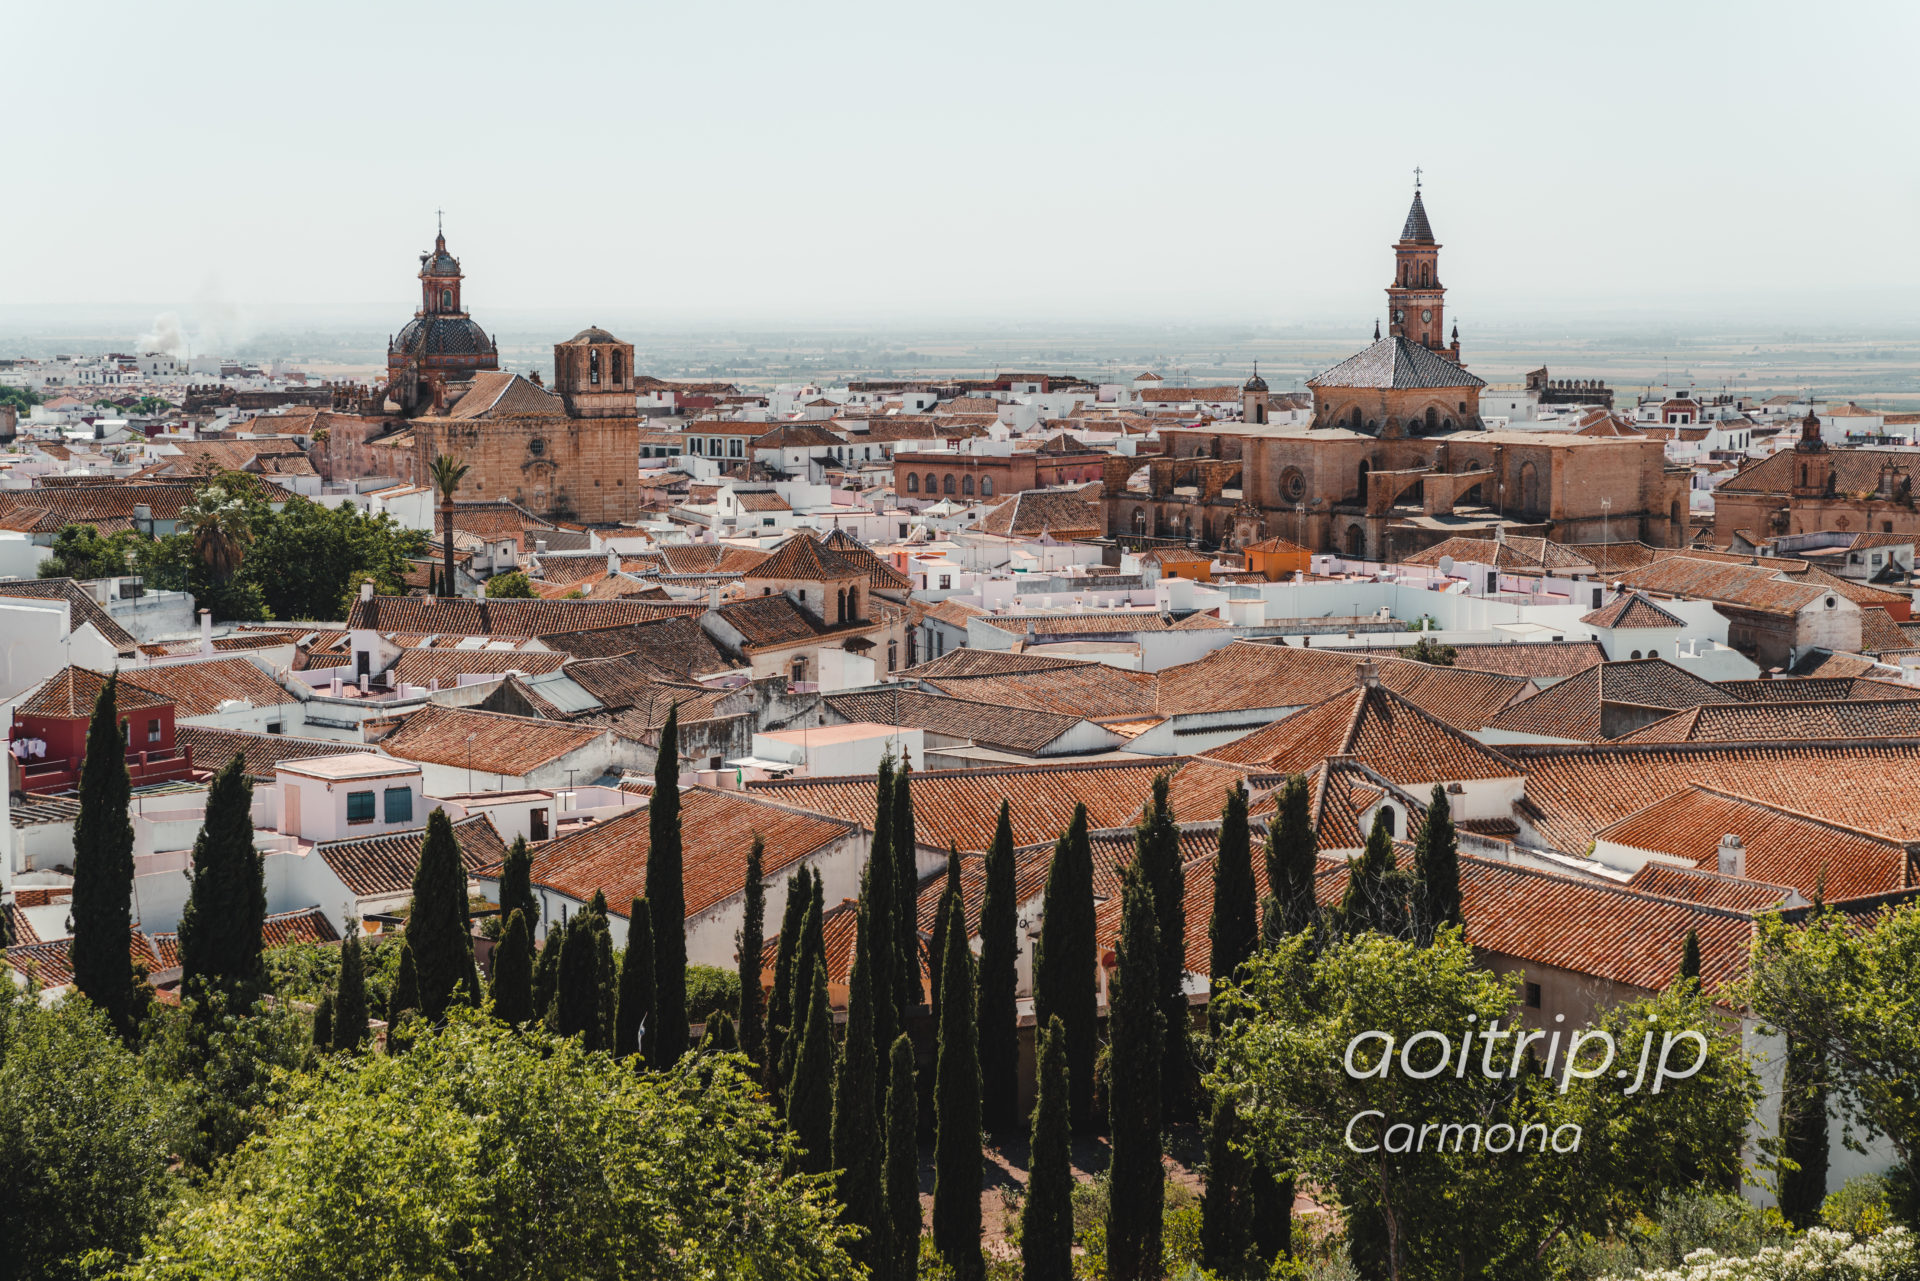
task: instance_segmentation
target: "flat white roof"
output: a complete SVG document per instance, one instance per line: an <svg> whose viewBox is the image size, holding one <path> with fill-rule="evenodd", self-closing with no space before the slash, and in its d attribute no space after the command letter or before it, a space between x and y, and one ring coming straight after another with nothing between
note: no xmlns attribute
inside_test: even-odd
<svg viewBox="0 0 1920 1281"><path fill-rule="evenodd" d="M331 780L376 777L420 773L418 764L365 752L334 756L282 761L276 768L280 772Z"/></svg>

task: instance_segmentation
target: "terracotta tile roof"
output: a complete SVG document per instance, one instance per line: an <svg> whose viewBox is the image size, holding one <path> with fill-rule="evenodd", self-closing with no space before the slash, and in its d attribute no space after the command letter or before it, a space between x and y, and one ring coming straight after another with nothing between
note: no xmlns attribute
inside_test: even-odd
<svg viewBox="0 0 1920 1281"><path fill-rule="evenodd" d="M123 683L136 680L141 688L161 700L172 703L179 717L215 715L225 700L247 700L255 707L270 707L299 701L246 656L143 667L123 676Z"/></svg>
<svg viewBox="0 0 1920 1281"><path fill-rule="evenodd" d="M67 718L90 718L96 701L107 680L107 675L71 665L54 675L14 708L15 715ZM136 684L126 675L122 675L116 690L116 707L120 712L166 705L172 700L147 690Z"/></svg>
<svg viewBox="0 0 1920 1281"><path fill-rule="evenodd" d="M591 552L549 553L536 553L536 559L540 572L540 581L550 585L572 585L597 580L606 576L607 557L601 553Z"/></svg>
<svg viewBox="0 0 1920 1281"><path fill-rule="evenodd" d="M982 615L981 621L991 627L1017 635L1033 634L1039 636L1123 635L1139 632L1162 632L1178 630L1216 630L1231 626L1210 612L1191 613L1180 619L1152 610L1121 610L1075 613Z"/></svg>
<svg viewBox="0 0 1920 1281"><path fill-rule="evenodd" d="M946 652L940 657L907 669L902 675L916 678L961 677L980 675L998 675L1073 668L1092 668L1101 664L1057 657L963 647Z"/></svg>
<svg viewBox="0 0 1920 1281"><path fill-rule="evenodd" d="M519 776L599 741L606 731L561 722L430 704L402 718L399 726L378 742L382 751L397 758L446 766L467 767L490 774Z"/></svg>
<svg viewBox="0 0 1920 1281"><path fill-rule="evenodd" d="M1591 627L1610 629L1643 629L1685 627L1685 622L1638 592L1624 592L1610 603L1581 617L1580 622Z"/></svg>
<svg viewBox="0 0 1920 1281"><path fill-rule="evenodd" d="M627 601L441 599L437 598L375 596L371 601L357 600L347 622L347 628L416 635L447 634L467 636L498 635L524 637L633 623L705 612L705 604Z"/></svg>
<svg viewBox="0 0 1920 1281"><path fill-rule="evenodd" d="M1302 555L1311 555L1309 550L1289 540L1275 536L1248 545L1241 550L1249 552L1267 552L1290 553Z"/></svg>
<svg viewBox="0 0 1920 1281"><path fill-rule="evenodd" d="M765 578L819 582L866 576L865 569L850 562L824 545L818 536L811 531L799 531L780 545L764 560L743 571L747 579Z"/></svg>
<svg viewBox="0 0 1920 1281"><path fill-rule="evenodd" d="M1796 580L1775 569L1689 555L1668 557L1637 570L1625 571L1619 580L1627 587L1665 595L1708 600L1768 613L1793 614L1824 597L1832 588Z"/></svg>
<svg viewBox="0 0 1920 1281"><path fill-rule="evenodd" d="M758 549L719 543L666 544L653 554L668 572L677 574L724 573L742 573L768 559L769 553Z"/></svg>
<svg viewBox="0 0 1920 1281"><path fill-rule="evenodd" d="M1791 886L1778 886L1650 860L1627 880L1627 887L1644 893L1748 913L1761 913L1781 907L1792 900L1794 892Z"/></svg>
<svg viewBox="0 0 1920 1281"><path fill-rule="evenodd" d="M1093 718L1130 717L1154 713L1156 678L1148 674L1128 671L1098 663L1064 664L1043 669L995 671L985 666L975 669L978 674L923 677L923 683L937 692L969 700Z"/></svg>
<svg viewBox="0 0 1920 1281"><path fill-rule="evenodd" d="M1719 681L1719 687L1743 702L1805 702L1874 699L1900 700L1915 697L1915 687L1897 681L1847 677L1798 677L1777 676L1763 679Z"/></svg>
<svg viewBox="0 0 1920 1281"><path fill-rule="evenodd" d="M566 654L518 650L456 650L415 648L404 651L391 670L391 680L425 687L436 679L445 688L456 686L459 676L475 674L501 675L518 670L534 676L557 670L569 659Z"/></svg>
<svg viewBox="0 0 1920 1281"><path fill-rule="evenodd" d="M314 850L352 894L362 898L408 892L418 865L426 834L423 828L365 838L316 843ZM503 861L507 849L487 814L481 814L454 821L452 826L463 864L469 876Z"/></svg>
<svg viewBox="0 0 1920 1281"><path fill-rule="evenodd" d="M1423 788L1437 782L1519 777L1525 772L1515 763L1387 689L1362 687L1347 691L1209 752L1211 758L1278 772L1306 771L1333 756L1352 757L1402 787Z"/></svg>
<svg viewBox="0 0 1920 1281"><path fill-rule="evenodd" d="M1099 507L1073 493L1054 490L1026 490L992 507L978 526L984 532L1013 537L1039 537L1044 534L1056 539L1096 536L1105 533L1105 518Z"/></svg>
<svg viewBox="0 0 1920 1281"><path fill-rule="evenodd" d="M851 533L837 526L824 538L823 545L844 560L866 571L871 585L876 589L906 593L912 589L912 581L908 576L880 557Z"/></svg>
<svg viewBox="0 0 1920 1281"><path fill-rule="evenodd" d="M1895 840L1920 842L1920 795L1900 784L1920 765L1920 743L1885 741L1742 744L1653 744L1581 746L1506 745L1503 750L1527 768L1526 800L1519 807L1540 837L1552 848L1577 855L1598 830L1638 810L1649 796L1667 795L1682 783L1768 797L1815 817Z"/></svg>
<svg viewBox="0 0 1920 1281"><path fill-rule="evenodd" d="M72 937L62 939L21 944L7 948L5 954L8 964L19 973L30 976L33 984L39 988L53 988L71 984L74 980L71 957ZM129 956L134 963L143 965L150 973L165 967L147 935L136 929L130 932Z"/></svg>
<svg viewBox="0 0 1920 1281"><path fill-rule="evenodd" d="M1915 465L1914 455L1907 451L1861 448L1828 450L1826 455L1832 470L1834 490L1841 495L1870 494L1879 488L1882 467L1887 466L1910 473ZM1788 450L1750 464L1721 484L1716 492L1787 496L1796 481L1795 451Z"/></svg>
<svg viewBox="0 0 1920 1281"><path fill-rule="evenodd" d="M1684 858L1702 871L1717 871L1719 845L1726 834L1738 836L1745 848L1745 879L1792 888L1810 901L1824 882L1826 899L1836 902L1905 889L1915 884L1914 857L1903 842L1828 821L1734 792L1695 784L1670 795L1594 833L1597 841Z"/></svg>
<svg viewBox="0 0 1920 1281"><path fill-rule="evenodd" d="M1308 387L1411 388L1425 389L1480 387L1486 382L1437 353L1399 336L1390 336L1379 340L1348 359L1307 380Z"/></svg>
<svg viewBox="0 0 1920 1281"><path fill-rule="evenodd" d="M564 415L567 409L558 395L534 385L522 376L504 371L475 371L469 389L443 415L452 419L489 419L521 416Z"/></svg>
<svg viewBox="0 0 1920 1281"><path fill-rule="evenodd" d="M1875 655L1911 651L1918 645L1890 615L1884 606L1869 604L1861 607L1861 653Z"/></svg>
<svg viewBox="0 0 1920 1281"><path fill-rule="evenodd" d="M1303 707L1320 702L1334 691L1355 686L1361 663L1373 660L1382 684L1447 723L1474 731L1531 688L1526 679L1462 667L1446 668L1374 653L1241 642L1214 650L1201 659L1160 671L1155 709L1163 716L1269 707Z"/></svg>
<svg viewBox="0 0 1920 1281"><path fill-rule="evenodd" d="M987 616L988 611L953 599L949 599L922 606L921 613L924 618L931 618L962 630L966 628L971 618ZM977 651L963 648L950 653L997 653L1002 651Z"/></svg>
<svg viewBox="0 0 1920 1281"><path fill-rule="evenodd" d="M1596 640L1455 645L1455 668L1494 672L1531 678L1562 678L1574 675L1606 661L1605 651Z"/></svg>
<svg viewBox="0 0 1920 1281"><path fill-rule="evenodd" d="M99 634L122 655L131 654L137 646L136 639L119 624L72 578L50 578L44 579L0 581L0 597L15 597L45 600L65 600L70 604L69 616L70 632L85 623L91 623Z"/></svg>
<svg viewBox="0 0 1920 1281"><path fill-rule="evenodd" d="M191 483L120 481L89 477L78 479L79 483L0 493L0 513L23 507L45 508L49 514L36 531L52 533L69 524L93 524L100 527L104 521L129 522L135 515L135 506L148 506L155 520L175 521L181 508L193 501L196 490L206 482ZM237 473L242 478L232 482L272 504L283 504L295 497L291 491L250 473Z"/></svg>
<svg viewBox="0 0 1920 1281"><path fill-rule="evenodd" d="M1795 661L1789 669L1789 675L1796 677L1817 677L1829 679L1893 678L1894 674L1890 667L1867 656L1816 648L1808 651Z"/></svg>
<svg viewBox="0 0 1920 1281"><path fill-rule="evenodd" d="M856 825L768 804L752 796L693 787L681 791L681 813L684 842L683 884L687 919L694 919L742 890L747 857L756 833L764 840L763 873L769 880L856 830ZM648 809L639 807L550 842L534 853L532 881L583 902L590 900L596 890L605 891L610 910L625 916L634 897L643 894L650 841Z"/></svg>
<svg viewBox="0 0 1920 1281"><path fill-rule="evenodd" d="M1916 699L1790 703L1774 701L1696 707L1653 723L1614 741L1624 743L1728 742L1893 739L1920 739L1920 689L1915 689Z"/></svg>
<svg viewBox="0 0 1920 1281"><path fill-rule="evenodd" d="M176 726L176 744L181 747L192 747L196 767L217 770L236 754L244 756L247 776L257 782L272 780L277 764L285 761L340 755L366 749L362 745L279 734L261 734L189 725Z"/></svg>
<svg viewBox="0 0 1920 1281"><path fill-rule="evenodd" d="M272 914L263 919L263 942L266 947L272 948L292 945L337 942L341 938L321 908L315 907Z"/></svg>
<svg viewBox="0 0 1920 1281"><path fill-rule="evenodd" d="M864 722L918 728L947 737L970 739L981 745L1025 753L1037 753L1084 722L1083 717L935 695L896 686L890 690L834 695L825 699L826 707L847 722Z"/></svg>
<svg viewBox="0 0 1920 1281"><path fill-rule="evenodd" d="M1242 397L1242 388L1237 385L1170 387L1142 388L1135 392L1135 398L1143 402L1176 404L1193 403L1238 403Z"/></svg>
<svg viewBox="0 0 1920 1281"><path fill-rule="evenodd" d="M1557 738L1596 742L1604 736L1604 709L1607 704L1677 711L1691 707L1736 701L1731 694L1661 658L1604 663L1538 692L1510 706L1491 719L1490 727Z"/></svg>
<svg viewBox="0 0 1920 1281"><path fill-rule="evenodd" d="M550 649L582 659L636 655L657 670L681 676L703 675L730 669L735 665L714 643L695 618L689 616L543 635L536 638Z"/></svg>
<svg viewBox="0 0 1920 1281"><path fill-rule="evenodd" d="M1362 824L1363 816L1382 799L1391 796L1409 809L1414 818L1425 817L1427 799L1400 788L1378 773L1354 760L1328 760L1313 768L1307 775L1311 801L1310 817L1322 851L1342 850L1363 848L1368 835ZM1274 800L1268 799L1268 810L1274 808Z"/></svg>
<svg viewBox="0 0 1920 1281"><path fill-rule="evenodd" d="M1502 540L1453 537L1408 557L1401 563L1437 567L1444 557L1519 572L1567 571L1578 574L1592 574L1595 570L1593 563L1579 550L1544 538L1512 537Z"/></svg>
<svg viewBox="0 0 1920 1281"><path fill-rule="evenodd" d="M715 613L741 634L748 649L777 648L811 641L834 630L823 626L783 594L748 598L723 605Z"/></svg>

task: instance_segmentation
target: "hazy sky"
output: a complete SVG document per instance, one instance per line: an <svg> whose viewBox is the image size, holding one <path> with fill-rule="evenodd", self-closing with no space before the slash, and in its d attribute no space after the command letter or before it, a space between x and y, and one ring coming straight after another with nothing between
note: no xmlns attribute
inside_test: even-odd
<svg viewBox="0 0 1920 1281"><path fill-rule="evenodd" d="M418 299L414 274L442 206L476 316L552 308L581 324L634 316L676 320L1106 319L1371 322L1419 164L1456 317L1578 322L1583 313L1755 314L1771 319L1914 320L1916 196L1915 3L1473 3L1000 3L833 5L813 3L93 4L14 5L8 16L9 184L0 204L0 302L245 307L264 317L312 309L402 322Z"/></svg>

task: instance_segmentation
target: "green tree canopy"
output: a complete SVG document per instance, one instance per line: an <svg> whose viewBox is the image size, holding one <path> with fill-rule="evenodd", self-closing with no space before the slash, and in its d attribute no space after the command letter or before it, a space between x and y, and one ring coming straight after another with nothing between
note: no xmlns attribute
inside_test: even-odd
<svg viewBox="0 0 1920 1281"><path fill-rule="evenodd" d="M485 584L484 595L491 599L531 599L536 596L528 576L523 572L516 570L490 577Z"/></svg>

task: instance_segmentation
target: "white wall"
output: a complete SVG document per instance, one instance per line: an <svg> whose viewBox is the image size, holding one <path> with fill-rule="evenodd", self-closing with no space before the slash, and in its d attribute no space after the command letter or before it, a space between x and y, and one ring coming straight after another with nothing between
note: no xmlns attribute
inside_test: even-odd
<svg viewBox="0 0 1920 1281"><path fill-rule="evenodd" d="M115 655L89 625L78 638L68 632L69 605L66 601L0 597L0 700L15 701L73 662L97 668L114 666Z"/></svg>

